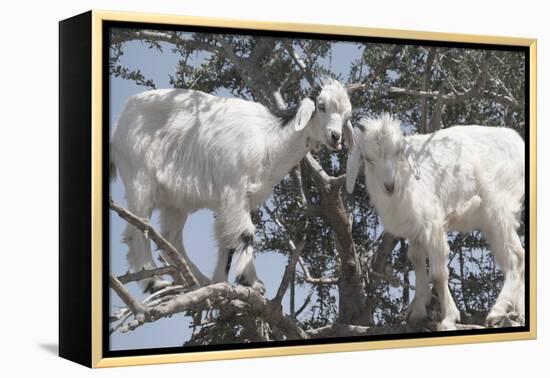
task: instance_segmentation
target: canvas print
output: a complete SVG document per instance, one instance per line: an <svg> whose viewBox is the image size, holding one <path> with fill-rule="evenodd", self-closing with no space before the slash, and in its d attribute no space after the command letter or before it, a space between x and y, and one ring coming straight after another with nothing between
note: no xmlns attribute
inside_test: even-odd
<svg viewBox="0 0 550 378"><path fill-rule="evenodd" d="M189 351L371 340L512 331L526 328L526 262L528 255L526 220L526 156L529 127L526 122L528 49L509 46L488 46L390 39L181 27L135 27L119 23L108 28L109 208L107 271L104 276L108 295L105 317L107 351L116 354L153 351Z"/></svg>

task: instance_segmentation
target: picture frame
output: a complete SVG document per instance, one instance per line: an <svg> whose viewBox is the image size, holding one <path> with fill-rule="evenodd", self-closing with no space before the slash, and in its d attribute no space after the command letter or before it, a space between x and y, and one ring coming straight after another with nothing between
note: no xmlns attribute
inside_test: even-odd
<svg viewBox="0 0 550 378"><path fill-rule="evenodd" d="M282 23L93 10L59 22L59 124L60 124L59 356L90 368L533 339L537 333L536 304L536 220L537 192L536 192L536 39L382 29L365 27ZM503 112L483 118L480 110L479 119L502 119L511 106L517 110L506 116L510 120L521 119L520 133L525 143L524 207L521 241L525 249L524 275L525 312L519 323L513 320L501 327L489 328L481 325L473 327L424 333L419 328L411 329L405 319L407 332L372 332L377 321L371 319L362 325L345 324L355 328L314 339L315 332L325 332L327 327L341 327L341 321L326 324L311 322L316 325L304 330L298 318L287 314L281 300L287 295L291 279L293 291L297 282L295 265L300 264L303 275L300 282L314 281L305 263L299 261L300 252L291 253L304 246L306 239L312 237L308 232L303 243L281 236L287 250L283 257L275 289L285 289L280 293L267 287L268 298L250 282L246 285L220 284L220 296L226 295L226 302L239 301L253 308L254 303L263 308L264 315L255 315L251 319L261 323L265 317L278 316L276 324L266 321L269 330L267 338L206 344L202 338L195 344L140 347L138 341L135 348L122 346L115 349L111 323L117 315L113 298L128 307L118 320L129 318L123 322L134 322L136 329L145 323L154 323L159 318L184 312L192 318L197 316L202 325L210 315L216 320L217 313L213 315L205 308L185 307L183 311L167 314L161 312L147 313L146 320L137 316L144 304L136 297L136 285L132 292L125 289L122 277L132 283L131 272L126 270L110 275L119 258L113 253L116 238L120 239L120 234L113 231L115 217L117 222L128 222L138 228L149 244L149 239L165 252L173 247L152 221L131 213L113 198L113 185L123 185L121 177L118 184L110 184L110 146L113 144L113 127L128 96L119 96L113 83L116 77L138 83L145 90L154 86L137 66L126 70L117 60L125 52L119 49L120 56L113 52L112 38L117 29L139 33L145 30L177 32L204 35L246 36L255 44L260 39L322 41L338 51L337 43L430 47L479 52L472 53L472 66L483 64L482 51L515 52L524 68L518 93L523 93L523 98L516 98L512 93L497 94L486 103L495 105L500 100ZM174 87L190 86L190 84L210 88L221 97L241 97L261 104L259 94L249 87L254 83L254 78L244 78L254 67L249 67L235 76L245 83L235 84L235 78L218 86L204 80L212 66L205 67L202 75L195 70L192 83L183 75L183 81L178 81L177 73L165 71ZM461 96L478 90L480 83L475 80L470 88L463 91L453 87L452 80L441 76L441 82L449 82L438 90L419 89L409 94L415 99L411 103L430 102L431 109L440 109L429 114L441 124L443 115L454 112L445 108L443 87L450 95ZM171 264L164 258L166 265L164 273L174 274L174 285L179 282L183 288L165 301L173 300L177 295L183 295L203 287L194 275L186 254L181 260L168 252L169 257L176 259ZM295 88L297 94L310 84L299 52L304 53L308 47L305 43L295 52L291 48L286 51L304 83ZM392 286L392 278L398 281L396 287L415 286L408 280L413 271L407 270L406 275L393 273L389 263L389 276L383 278L388 291ZM385 97L414 91L411 88L383 87L384 94L374 98L381 101L377 107L383 110ZM164 51L167 47L154 39L143 38L136 49ZM336 199L342 201L341 208L352 214L350 201L357 201L343 192L345 185L338 187ZM340 56L327 52L315 62L321 73ZM283 323L305 337L283 335L280 338L272 335L278 325L283 328ZM370 251L357 252L350 266L373 263L366 257ZM341 145L348 142L345 135L331 151L342 158L347 157L347 148ZM517 68L511 66L507 69L508 56L497 56L503 66L502 72L511 72ZM361 91L370 91L364 81L354 86L353 82L347 86L348 93L357 87ZM318 162L315 159L308 163L324 173L322 164L330 164L330 159ZM346 173L343 164L335 164L337 172L341 173L338 180L343 185ZM277 224L280 230L286 227L273 213L269 224ZM216 311L222 311L220 302L215 307L208 295L204 301ZM340 264L332 269L340 275L349 274ZM403 73L397 71L389 73L390 83ZM489 79L485 77L484 83L503 79L497 74ZM313 99L315 111L320 112L318 97ZM422 59L430 59L427 51L419 53ZM382 59L386 50L381 48L379 56L371 59ZM480 81L483 76L482 66L477 66ZM487 247L471 247L478 252L487 250ZM113 111L115 98L120 103L116 112ZM132 59L145 59L140 51ZM207 59L196 52L194 60ZM196 69L198 63L189 64L186 69ZM472 119L458 114L455 119ZM401 247L406 249L409 244L402 240ZM412 300L401 299L407 307ZM436 300L434 313L440 314ZM348 68L352 59L341 64ZM261 84L267 86L274 84L263 80ZM502 279L494 284L500 290ZM300 105L300 98L289 99ZM378 85L374 78L368 85ZM342 247L331 242L335 250ZM353 274L361 274L361 266ZM352 246L354 254L360 247ZM350 227L359 221L352 219ZM499 291L491 294L494 300ZM334 305L337 313L340 303ZM227 271L232 261L230 256ZM380 238L379 243L388 241ZM337 295L336 303L342 297ZM358 120L351 118L355 125ZM233 50L244 54L243 50ZM181 66L188 63L177 62ZM392 248L397 248L395 240ZM220 81L223 75L216 76ZM425 64L426 60L416 63ZM304 203L311 203L309 198Z"/></svg>

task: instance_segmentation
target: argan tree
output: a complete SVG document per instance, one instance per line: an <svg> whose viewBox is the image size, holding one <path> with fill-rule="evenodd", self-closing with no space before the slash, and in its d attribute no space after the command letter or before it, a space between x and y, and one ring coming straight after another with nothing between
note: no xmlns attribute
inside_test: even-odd
<svg viewBox="0 0 550 378"><path fill-rule="evenodd" d="M414 269L407 259L407 242L384 232L383 225L372 207L363 184L359 183L353 195L346 194L343 188L347 151L330 152L323 150L308 155L274 189L271 199L252 214L257 227L255 253L274 252L288 257L276 295L269 299L245 287L221 284L199 288L183 259L174 257L175 266L164 266L156 270L130 273L117 277L111 274L111 287L128 306L111 314L112 332L126 331L177 313L184 313L193 320L193 334L183 345L193 345L426 331L436 329L438 307L435 293L430 308L431 320L415 328L407 327L403 314L414 295ZM353 47L358 52L347 64L347 77L330 69L336 43L324 40L128 29L113 29L110 38L110 75L133 81L147 89L156 88L155 82L137 69L124 68L120 60L128 43L137 41L161 54L177 54L179 61L168 75L172 87L194 89L225 96L234 96L262 103L278 114L291 114L299 100L312 91L322 77L330 76L346 82L354 110L354 121L388 111L403 121L406 133L427 133L456 124L472 124L512 127L525 136L525 55L521 52L465 48L356 42ZM462 315L463 328L480 328L502 285L502 279L483 237L474 232L469 234L450 234L450 287ZM174 284L144 300L133 298L124 285L151 275L173 276ZM149 221L136 217L113 202L112 209L147 234L159 248L177 253L155 230ZM297 303L296 288L307 289L305 299ZM510 319L506 325L516 325L522 319ZM282 300L288 300L287 311L283 311Z"/></svg>

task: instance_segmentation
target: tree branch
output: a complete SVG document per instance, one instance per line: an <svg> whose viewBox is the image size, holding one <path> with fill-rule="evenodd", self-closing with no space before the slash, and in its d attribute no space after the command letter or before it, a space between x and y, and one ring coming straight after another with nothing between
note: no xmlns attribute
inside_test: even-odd
<svg viewBox="0 0 550 378"><path fill-rule="evenodd" d="M308 336L313 339L321 338L334 337L363 336L368 334L370 327L348 324L334 323L319 328L311 329L307 331Z"/></svg>
<svg viewBox="0 0 550 378"><path fill-rule="evenodd" d="M362 82L366 88L371 86L377 78L385 73L389 65L396 60L397 55L402 51L403 47L402 45L395 45L391 52L380 61L375 68L371 70L366 78Z"/></svg>
<svg viewBox="0 0 550 378"><path fill-rule="evenodd" d="M132 312L133 314L137 316L141 314L147 314L148 310L142 303L137 300L133 298L129 292L123 285L114 275L110 273L109 276L109 285L117 294L121 299L128 307Z"/></svg>
<svg viewBox="0 0 550 378"><path fill-rule="evenodd" d="M173 44L177 44L181 42L181 38L177 34L177 32L165 31L150 30L136 29L131 29L127 30L117 30L117 32L111 34L110 43L111 45L138 40L142 41L143 40L158 42L165 42Z"/></svg>
<svg viewBox="0 0 550 378"><path fill-rule="evenodd" d="M144 233L145 237L153 240L159 248L165 251L177 269L181 274L184 281L189 287L196 287L201 286L192 272L187 262L179 252L161 235L152 227L148 220L138 217L114 202L111 198L109 204L110 208L116 212L119 216L139 229Z"/></svg>
<svg viewBox="0 0 550 378"><path fill-rule="evenodd" d="M298 191L300 195L301 204L305 211L310 215L319 216L320 210L318 206L312 203L311 194L308 189L304 185L304 181L302 177L304 166L302 163L291 172L291 175L295 181Z"/></svg>
<svg viewBox="0 0 550 378"><path fill-rule="evenodd" d="M180 293L185 292L185 288L180 285L176 285L170 286L155 292L140 302L146 306L154 306L158 305L161 301ZM114 315L110 315L109 322L114 322L118 321L126 316L131 315L131 311L128 307L117 310Z"/></svg>
<svg viewBox="0 0 550 378"><path fill-rule="evenodd" d="M445 104L455 104L480 95L484 87L487 80L487 61L485 58L481 65L479 76L473 86L468 90L464 92L455 94L444 94L442 90L436 91L418 90L406 88L396 87L393 86L388 88L388 92L392 94L399 94L408 95L426 98L441 98Z"/></svg>
<svg viewBox="0 0 550 378"><path fill-rule="evenodd" d="M522 111L524 106L515 99L513 97L505 95L500 95L494 92L489 93L490 96L493 101L497 102L509 107L513 110L518 111Z"/></svg>
<svg viewBox="0 0 550 378"><path fill-rule="evenodd" d="M291 319L283 314L280 305L267 300L258 292L248 287L240 286L231 286L224 282L202 287L190 292L179 294L168 300L148 309L144 316L139 316L129 322L121 328L122 332L131 331L147 323L153 322L161 318L169 317L175 314L190 311L200 311L212 308L221 309L226 309L240 303L236 308L241 312L246 309L263 318L266 322L284 332L289 338L298 339L305 339L309 336L297 325L295 320Z"/></svg>
<svg viewBox="0 0 550 378"><path fill-rule="evenodd" d="M290 280L294 277L295 267L299 257L306 244L306 235L305 233L297 245L291 240L287 229L279 220L271 209L266 204L264 208L268 213L273 221L281 230L286 236L287 241L291 253L289 257L289 261L286 267L280 284L275 297L271 300L275 303L280 304L290 284ZM307 230L307 223L306 228Z"/></svg>
<svg viewBox="0 0 550 378"><path fill-rule="evenodd" d="M372 265L372 272L384 275L385 271L385 267L387 263L389 257L391 253L397 244L399 239L388 233L384 232L380 237L375 254L375 259Z"/></svg>
<svg viewBox="0 0 550 378"><path fill-rule="evenodd" d="M415 96L426 98L436 98L441 93L438 91L434 91L418 90L406 88L404 88L392 86L393 87L389 87L388 92L391 94L399 94Z"/></svg>
<svg viewBox="0 0 550 378"><path fill-rule="evenodd" d="M331 188L331 184L333 177L327 174L324 170L319 162L315 159L311 153L309 153L305 156L304 160L309 170L313 175L313 178L320 184L320 188L324 190L325 192L329 192Z"/></svg>
<svg viewBox="0 0 550 378"><path fill-rule="evenodd" d="M369 86L365 83L350 83L345 85L345 89L346 89L349 94L358 90L366 90L368 87Z"/></svg>
<svg viewBox="0 0 550 378"><path fill-rule="evenodd" d="M170 275L174 280L177 284L184 284L184 282L181 282L182 278L180 273L172 266L165 266L160 268L152 269L144 269L140 271L136 272L127 272L126 274L116 277L122 284L126 284L130 282L138 281L149 278L157 277L165 275Z"/></svg>
<svg viewBox="0 0 550 378"><path fill-rule="evenodd" d="M350 324L334 323L314 329L307 330L306 332L311 339L315 339L333 337L367 336L377 335L402 333L419 332L432 332L437 330L437 323L432 322L419 329L418 327L411 327L407 325L399 326L369 327ZM474 324L456 324L457 330L483 329L486 327Z"/></svg>
<svg viewBox="0 0 550 378"><path fill-rule="evenodd" d="M311 284L322 285L330 285L337 284L339 280L338 278L334 277L327 277L313 278L303 259L299 256L298 261L303 272L305 277L304 276L304 281L305 281Z"/></svg>
<svg viewBox="0 0 550 378"><path fill-rule="evenodd" d="M302 305L298 310L296 310L292 317L292 318L296 319L306 308L309 303L310 303L312 295L313 295L313 290L310 290L310 291L307 296Z"/></svg>
<svg viewBox="0 0 550 378"><path fill-rule="evenodd" d="M305 235L298 243L295 247L293 242L289 240L289 245L291 245L291 252L288 263L286 267L280 284L275 297L271 300L276 303L281 303L284 296L289 287L290 283L294 276L296 264L306 244L306 239Z"/></svg>
<svg viewBox="0 0 550 378"><path fill-rule="evenodd" d="M429 87L432 74L432 69L436 54L436 47L430 47L428 51L426 59L426 63L424 71L423 82L423 90L427 91ZM423 97L421 104L421 129L424 134L427 130L428 124L428 104L427 97Z"/></svg>
<svg viewBox="0 0 550 378"><path fill-rule="evenodd" d="M315 87L315 79L308 70L306 64L303 60L298 54L293 47L291 42L287 40L283 40L283 43L288 53L291 58L299 68L303 75L306 79L312 88Z"/></svg>
<svg viewBox="0 0 550 378"><path fill-rule="evenodd" d="M231 62L241 78L256 98L265 105L276 112L285 112L286 106L282 100L282 97L277 96L277 90L273 88L271 84L260 72L261 66L258 61L265 55L265 51L272 49L272 44L269 44L266 39L262 39L256 46L248 58L244 58L237 56L231 44L222 35L217 39L221 46L221 53Z"/></svg>
<svg viewBox="0 0 550 378"><path fill-rule="evenodd" d="M452 95L443 96L443 101L446 105L459 103L467 100L474 97L478 97L483 91L485 87L488 77L488 67L489 53L486 53L483 58L479 70L480 71L477 79L473 86L468 91Z"/></svg>

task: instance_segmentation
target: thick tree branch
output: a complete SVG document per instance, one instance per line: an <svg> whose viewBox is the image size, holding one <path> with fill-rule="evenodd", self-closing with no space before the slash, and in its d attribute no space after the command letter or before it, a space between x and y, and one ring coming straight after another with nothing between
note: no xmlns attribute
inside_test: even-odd
<svg viewBox="0 0 550 378"><path fill-rule="evenodd" d="M360 263L352 236L352 226L342 199L340 187L334 184L338 179L327 174L322 167L309 153L304 160L315 181L319 183L321 197L320 204L320 215L330 226L334 233L340 261L341 274L337 284L339 292L339 319L345 323L368 324L369 316L367 312L366 301L362 280L362 273Z"/></svg>
<svg viewBox="0 0 550 378"><path fill-rule="evenodd" d="M296 321L286 316L282 313L280 305L267 300L258 292L250 288L241 286L232 286L224 282L203 287L190 292L180 294L175 296L170 300L164 301L155 306L148 308L143 316L139 316L129 322L122 327L122 332L132 331L144 324L156 321L161 318L169 317L175 314L190 311L200 311L212 308L219 309L226 309L235 306L238 311L249 311L262 318L271 325L284 332L287 337L294 339L305 339L309 336L297 326Z"/></svg>
<svg viewBox="0 0 550 378"><path fill-rule="evenodd" d="M324 170L319 162L315 159L311 153L309 153L305 156L304 160L315 181L317 181L321 189L322 189L326 192L329 192L331 188L331 182L333 181L333 177L327 174L325 170Z"/></svg>
<svg viewBox="0 0 550 378"><path fill-rule="evenodd" d="M385 232L378 238L377 248L375 254L375 258L372 264L372 270L374 274L378 273L385 277L385 267L388 262L391 253L399 241L400 240L389 233Z"/></svg>
<svg viewBox="0 0 550 378"><path fill-rule="evenodd" d="M441 124L442 116L444 112L446 106L443 95L436 96L436 101L429 124L429 126L425 131L429 133L434 132L441 128ZM441 91L444 92L447 88L447 81L444 81L441 87Z"/></svg>
<svg viewBox="0 0 550 378"><path fill-rule="evenodd" d="M178 293L174 295L164 296L162 301L151 302L147 308L140 302L134 299L120 281L111 274L111 286L135 315L134 319L125 324L117 326L123 332L130 331L146 323L153 322L160 318L167 317L177 313L189 311L200 311L215 308L222 310L241 311L252 311L283 332L287 337L298 339L307 337L304 331L299 328L294 320L284 315L281 308L280 300L288 288L289 275L293 272L289 266L286 271L275 301L268 301L260 294L250 288L240 287L232 287L225 283L215 284L184 293ZM191 272L187 263L174 247L168 242L144 219L138 217L111 201L109 206L124 219L138 228L161 248L166 251L187 283L191 282L193 287L197 287L198 283ZM128 282L161 274L171 274L175 268L166 267L153 270L146 270L121 276L124 282ZM290 266L297 259L305 244L305 237L296 247L289 238L289 245L292 251ZM285 227L274 217L276 223L281 227ZM122 315L116 318L120 319L126 315L121 312Z"/></svg>
<svg viewBox="0 0 550 378"><path fill-rule="evenodd" d="M172 266L165 266L160 268L152 269L144 269L140 271L136 272L127 272L126 274L116 277L122 284L126 284L130 282L138 281L149 278L158 277L165 275L170 275L174 280L177 284L184 284L184 282L181 282L182 278L180 273Z"/></svg>
<svg viewBox="0 0 550 378"><path fill-rule="evenodd" d="M315 180L322 185L327 192L333 189L339 189L345 182L346 178L345 174L335 177L328 174L323 168L319 162L315 159L311 153L309 153L305 156L304 160L306 164L312 173Z"/></svg>

